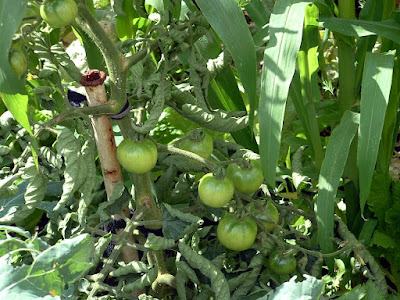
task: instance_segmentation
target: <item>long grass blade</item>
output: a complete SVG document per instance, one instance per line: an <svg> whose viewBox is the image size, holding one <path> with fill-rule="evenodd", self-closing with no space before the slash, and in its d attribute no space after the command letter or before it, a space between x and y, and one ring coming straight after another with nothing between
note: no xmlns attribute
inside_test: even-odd
<svg viewBox="0 0 400 300"><path fill-rule="evenodd" d="M331 252L332 248L332 244L331 237L333 236L334 218L334 208L335 198L340 180L342 176L348 155L351 143L357 131L359 122L359 114L348 111L347 110L344 114L340 123L333 131L328 144L324 161L323 162L319 178L319 193L317 199L317 212L318 234L319 242L322 252L325 253Z"/></svg>
<svg viewBox="0 0 400 300"><path fill-rule="evenodd" d="M275 181L276 167L278 162L282 128L286 101L288 96L289 87L294 75L297 55L301 42L304 17L304 9L311 1L291 0L283 0L276 3L270 21L270 40L264 54L264 66L261 83L261 92L259 109L260 129L260 149L263 172L268 184L275 187Z"/></svg>
<svg viewBox="0 0 400 300"><path fill-rule="evenodd" d="M250 129L252 127L254 116L254 111L256 104L256 56L254 42L243 14L236 0L197 0L196 2L200 8L204 15L226 46L236 64L238 74L248 97L250 106Z"/></svg>
<svg viewBox="0 0 400 300"><path fill-rule="evenodd" d="M360 111L360 124L357 163L359 170L360 198L360 203L361 213L363 213L370 188L377 158L386 111L389 100L390 91L392 82L393 69L395 53L391 52L386 54L372 53L367 53L364 69L362 84Z"/></svg>
<svg viewBox="0 0 400 300"><path fill-rule="evenodd" d="M368 21L364 20L348 19L329 17L321 17L320 21L320 25L331 30L348 36L359 37L373 35L379 35L389 39L397 43L400 43L400 23L394 20L376 21Z"/></svg>

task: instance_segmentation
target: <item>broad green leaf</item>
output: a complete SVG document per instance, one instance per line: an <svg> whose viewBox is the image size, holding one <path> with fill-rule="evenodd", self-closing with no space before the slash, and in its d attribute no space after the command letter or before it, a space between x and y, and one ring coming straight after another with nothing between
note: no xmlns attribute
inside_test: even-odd
<svg viewBox="0 0 400 300"><path fill-rule="evenodd" d="M360 202L361 213L363 213L371 185L374 170L377 158L385 117L386 109L388 104L392 80L395 52L386 54L372 53L368 53L366 57L362 85L360 109L360 120L357 163L359 170Z"/></svg>
<svg viewBox="0 0 400 300"><path fill-rule="evenodd" d="M331 30L348 36L359 37L373 35L379 35L389 39L397 43L400 43L400 23L392 19L383 21L371 21L351 19L347 19L331 17L320 17L320 25Z"/></svg>
<svg viewBox="0 0 400 300"><path fill-rule="evenodd" d="M275 187L275 181L276 167L278 162L282 128L286 102L291 81L295 71L297 54L299 50L301 42L305 7L311 2L309 1L293 0L283 0L276 3L275 7L270 19L270 40L264 54L264 67L262 75L261 88L261 92L259 108L260 136L260 148L261 160L264 176L268 184Z"/></svg>
<svg viewBox="0 0 400 300"><path fill-rule="evenodd" d="M261 0L253 0L246 6L246 10L253 22L254 21L256 25L260 29L269 22L269 20L271 13L264 5Z"/></svg>
<svg viewBox="0 0 400 300"><path fill-rule="evenodd" d="M323 295L324 289L324 282L314 277L307 275L303 275L306 279L300 282L296 282L296 276L292 277L289 281L284 283L274 290L268 293L267 297L262 299L275 300L286 300L309 299L319 299Z"/></svg>
<svg viewBox="0 0 400 300"><path fill-rule="evenodd" d="M71 239L64 240L58 244L49 248L35 257L32 265L24 265L21 267L15 267L9 262L10 256L5 254L0 260L0 272L2 276L0 283L0 299L55 299L50 296L61 295L66 285L74 282L80 278L93 266L92 262L94 250L94 247L89 234L83 234Z"/></svg>
<svg viewBox="0 0 400 300"><path fill-rule="evenodd" d="M333 131L328 144L324 161L323 162L319 178L319 193L317 199L317 213L318 233L319 243L323 253L329 253L332 249L332 243L331 238L333 235L335 198L340 180L342 176L347 159L351 143L357 131L359 122L359 114L347 111L344 114L340 123Z"/></svg>
<svg viewBox="0 0 400 300"><path fill-rule="evenodd" d="M25 6L27 2L26 0L16 1L11 2L7 0L0 0L0 52L0 97L15 118L32 136L33 134L30 125L27 113L27 109L28 97L23 82L17 78L8 62L9 51L14 33L15 33L19 26L23 16Z"/></svg>
<svg viewBox="0 0 400 300"><path fill-rule="evenodd" d="M235 62L238 72L239 77L248 96L250 107L250 127L252 128L253 119L256 102L256 57L254 43L243 14L238 5L236 0L216 0L212 1L206 0L198 0L196 2L212 27L223 41Z"/></svg>

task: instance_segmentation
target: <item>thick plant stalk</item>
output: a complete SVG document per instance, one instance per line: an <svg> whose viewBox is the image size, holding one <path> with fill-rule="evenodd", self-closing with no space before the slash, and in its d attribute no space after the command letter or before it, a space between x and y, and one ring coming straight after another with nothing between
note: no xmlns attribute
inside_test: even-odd
<svg viewBox="0 0 400 300"><path fill-rule="evenodd" d="M104 181L107 196L108 200L112 195L115 187L118 182L123 181L122 176L121 168L116 155L116 146L110 118L106 115L100 115L98 116L92 116L91 119L94 131L94 135L100 160ZM90 106L96 106L104 104L107 102L107 98L104 83L106 75L103 71L95 70L88 70L82 77L81 84L85 86L88 104ZM135 249L125 246L122 250L122 257L126 264L134 260L138 260L138 254ZM128 218L130 217L129 208L125 207L122 211L121 214ZM131 243L135 242L132 235L128 238ZM113 218L120 219L120 216L114 214Z"/></svg>

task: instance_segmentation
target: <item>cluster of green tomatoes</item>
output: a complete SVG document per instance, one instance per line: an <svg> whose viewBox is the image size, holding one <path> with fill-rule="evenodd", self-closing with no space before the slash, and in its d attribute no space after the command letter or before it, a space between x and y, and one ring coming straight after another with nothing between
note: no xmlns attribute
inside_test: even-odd
<svg viewBox="0 0 400 300"><path fill-rule="evenodd" d="M264 180L260 164L257 160L243 160L243 162L229 164L225 172L206 173L200 180L198 186L198 194L201 202L210 207L221 208L228 204L234 196L235 191L245 194L252 194L260 188ZM248 249L252 246L256 239L258 228L255 218L262 222L265 230L272 232L279 219L279 214L277 209L270 201L264 206L256 207L255 203L249 203L245 208L252 213L243 217L238 217L235 213L226 212L219 221L217 228L217 236L220 243L228 249L236 251L243 251ZM117 148L117 158L124 169L135 174L142 174L148 172L156 165L158 153L155 145L150 139L146 138L139 143L128 139L123 140ZM196 154L205 159L209 159L213 151L213 139L208 135L204 133L201 139L186 138L179 144L179 148ZM270 254L266 264L271 270L278 274L288 274L294 271L296 267L296 260L292 254L286 255L277 249Z"/></svg>

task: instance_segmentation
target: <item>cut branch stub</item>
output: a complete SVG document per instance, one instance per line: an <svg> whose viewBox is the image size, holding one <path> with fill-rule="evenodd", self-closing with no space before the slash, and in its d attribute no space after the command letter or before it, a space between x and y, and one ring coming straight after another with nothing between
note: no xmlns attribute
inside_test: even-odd
<svg viewBox="0 0 400 300"><path fill-rule="evenodd" d="M115 186L119 181L122 181L122 175L120 166L116 154L116 146L110 118L107 115L91 116L91 118L97 147L102 169L107 196L109 198L111 197ZM104 85L104 81L107 75L103 71L95 70L88 70L82 77L81 84L85 86L88 104L91 107L104 104L107 102L107 97Z"/></svg>

